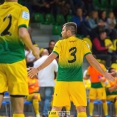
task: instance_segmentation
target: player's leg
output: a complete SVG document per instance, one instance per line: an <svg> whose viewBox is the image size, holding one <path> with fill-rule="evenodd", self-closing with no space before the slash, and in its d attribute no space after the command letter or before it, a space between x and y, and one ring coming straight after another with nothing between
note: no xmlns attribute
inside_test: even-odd
<svg viewBox="0 0 117 117"><path fill-rule="evenodd" d="M71 99L76 107L77 112L77 114L78 112L77 117L87 117L86 110L87 103L86 92L85 87L83 82L70 82L69 85L69 92Z"/></svg>
<svg viewBox="0 0 117 117"><path fill-rule="evenodd" d="M96 88L90 88L89 97L90 100L89 105L89 115L92 116L93 116L94 104L94 102L97 98L97 92Z"/></svg>
<svg viewBox="0 0 117 117"><path fill-rule="evenodd" d="M4 64L0 64L0 109L1 107L4 95L4 91L5 93L8 89L7 83L7 79L6 74L3 69L4 69Z"/></svg>
<svg viewBox="0 0 117 117"><path fill-rule="evenodd" d="M40 95L41 94L34 94L32 98L33 105L36 115L36 117L40 117L39 108Z"/></svg>
<svg viewBox="0 0 117 117"><path fill-rule="evenodd" d="M93 116L94 104L94 100L90 99L89 106L89 115L92 116Z"/></svg>
<svg viewBox="0 0 117 117"><path fill-rule="evenodd" d="M0 93L0 109L2 104L4 93Z"/></svg>
<svg viewBox="0 0 117 117"><path fill-rule="evenodd" d="M86 106L77 106L76 108L78 115L77 113L77 117L87 117L86 110Z"/></svg>
<svg viewBox="0 0 117 117"><path fill-rule="evenodd" d="M101 100L102 100L103 104L104 115L107 116L108 116L108 107L106 97L106 93L105 88L98 88L97 90L98 94L96 95L98 95L98 99Z"/></svg>
<svg viewBox="0 0 117 117"><path fill-rule="evenodd" d="M25 96L13 95L11 95L11 104L13 113L13 117L24 117L24 113L23 115L24 111L24 102Z"/></svg>
<svg viewBox="0 0 117 117"><path fill-rule="evenodd" d="M115 117L117 117L117 95L107 95L107 100L113 102L114 103L115 113Z"/></svg>
<svg viewBox="0 0 117 117"><path fill-rule="evenodd" d="M29 94L26 99L28 100L26 101L31 101L33 104L34 109L36 116L36 117L40 117L39 108L39 102L41 101L40 96L40 94L36 93L32 94Z"/></svg>
<svg viewBox="0 0 117 117"><path fill-rule="evenodd" d="M116 95L114 105L115 109L115 113L116 117L117 117L117 97Z"/></svg>
<svg viewBox="0 0 117 117"><path fill-rule="evenodd" d="M66 114L70 115L72 117L71 113L70 112L71 108L71 104L70 102L70 106L65 106L65 108Z"/></svg>
<svg viewBox="0 0 117 117"><path fill-rule="evenodd" d="M28 82L27 84L28 80L26 67L26 63L25 60L24 60L11 64L6 64L6 68L5 68L7 72L7 76L9 76L8 81L8 90L11 96L11 101L13 113L13 117L24 117L23 110L24 112L24 98L27 94L28 96Z"/></svg>
<svg viewBox="0 0 117 117"><path fill-rule="evenodd" d="M107 101L106 100L102 100L103 105L102 103L104 114L106 116L108 116L108 108Z"/></svg>
<svg viewBox="0 0 117 117"><path fill-rule="evenodd" d="M70 99L68 91L69 86L68 82L58 82L57 80L56 84L53 98L53 105L52 109L49 113L49 117L60 117L60 114L62 114L61 111L62 107L64 107L68 106L69 108L70 104Z"/></svg>

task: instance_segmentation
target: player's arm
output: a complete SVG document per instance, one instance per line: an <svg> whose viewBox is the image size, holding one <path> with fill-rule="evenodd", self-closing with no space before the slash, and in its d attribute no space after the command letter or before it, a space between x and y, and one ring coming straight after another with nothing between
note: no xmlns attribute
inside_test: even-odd
<svg viewBox="0 0 117 117"><path fill-rule="evenodd" d="M45 63L43 63L39 66L38 66L35 68L31 68L31 69L28 73L29 77L31 77L31 78L35 75L41 70L45 68L47 66L56 58L58 58L56 57L60 55L59 54L61 51L61 41L58 41L55 46L53 50L53 51L44 62Z"/></svg>
<svg viewBox="0 0 117 117"><path fill-rule="evenodd" d="M86 58L90 64L92 66L100 73L106 78L111 81L114 81L114 79L111 74L108 73L102 69L98 61L94 58L92 54L88 54L87 56L86 54Z"/></svg>
<svg viewBox="0 0 117 117"><path fill-rule="evenodd" d="M30 76L28 77L32 77L31 78L41 70L48 66L57 56L57 54L53 53L52 52L49 56L39 67L35 68L31 68L31 69L28 74Z"/></svg>
<svg viewBox="0 0 117 117"><path fill-rule="evenodd" d="M20 28L19 29L19 36L27 47L31 50L35 49L34 48L34 47L31 41L30 36L27 29L28 28L22 27Z"/></svg>
<svg viewBox="0 0 117 117"><path fill-rule="evenodd" d="M47 59L46 59L44 63L43 63L38 67L37 68L38 72L39 71L43 69L49 65L57 56L57 54L53 53L51 53Z"/></svg>
<svg viewBox="0 0 117 117"><path fill-rule="evenodd" d="M39 58L39 48L36 47L32 44L29 33L28 32L27 28L23 27L22 27L20 28L19 29L19 36L26 46L32 51L33 55L37 58Z"/></svg>
<svg viewBox="0 0 117 117"><path fill-rule="evenodd" d="M20 15L18 21L18 30L19 28L18 33L20 38L25 45L32 51L33 55L37 58L39 57L39 48L38 48L34 46L33 45L31 41L30 36L28 32L28 28L27 30L29 24L30 16L29 11L26 7L22 7Z"/></svg>

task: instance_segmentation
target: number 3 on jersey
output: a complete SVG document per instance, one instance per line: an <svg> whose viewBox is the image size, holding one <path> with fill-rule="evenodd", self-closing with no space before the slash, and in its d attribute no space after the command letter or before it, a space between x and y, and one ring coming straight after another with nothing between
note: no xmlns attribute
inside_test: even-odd
<svg viewBox="0 0 117 117"><path fill-rule="evenodd" d="M9 30L11 26L12 17L10 13L8 16L7 16L3 19L3 23L5 23L5 21L9 19L9 23L6 27L1 33L0 31L0 36L4 36L7 35L11 36L12 35L9 31ZM1 25L4 26L4 25L5 24Z"/></svg>
<svg viewBox="0 0 117 117"><path fill-rule="evenodd" d="M68 60L68 63L72 63L76 61L76 56L77 48L75 47L73 47L69 49L69 51L71 54L72 57L73 55L73 59L72 60Z"/></svg>

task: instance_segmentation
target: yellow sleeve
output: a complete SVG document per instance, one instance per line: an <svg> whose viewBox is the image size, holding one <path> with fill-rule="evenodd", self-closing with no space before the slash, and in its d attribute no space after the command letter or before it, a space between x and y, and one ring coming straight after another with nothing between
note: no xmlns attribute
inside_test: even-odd
<svg viewBox="0 0 117 117"><path fill-rule="evenodd" d="M87 54L91 54L90 47L86 41L83 41L83 52L85 57Z"/></svg>
<svg viewBox="0 0 117 117"><path fill-rule="evenodd" d="M60 54L61 50L61 44L59 40L55 45L53 50L53 54L54 53L58 55Z"/></svg>
<svg viewBox="0 0 117 117"><path fill-rule="evenodd" d="M23 27L24 27L28 28L30 17L29 11L26 7L22 7L21 13L19 17L18 24L18 28Z"/></svg>

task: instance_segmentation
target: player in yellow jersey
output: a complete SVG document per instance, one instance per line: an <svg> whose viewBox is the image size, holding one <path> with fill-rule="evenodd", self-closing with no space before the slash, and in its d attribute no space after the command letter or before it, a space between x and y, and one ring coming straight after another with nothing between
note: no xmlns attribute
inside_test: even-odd
<svg viewBox="0 0 117 117"><path fill-rule="evenodd" d="M17 0L7 0L1 5L0 6L0 107L2 102L4 92L8 89L9 92L11 97L11 101L13 114L13 117L24 117L23 111L24 105L24 99L25 95L28 95L28 82L26 66L24 48L24 44L31 50L35 57L36 55L37 59L39 54L39 49L33 46L32 42L31 42L29 34L27 30L30 18L28 9L25 7L19 4L18 4Z"/></svg>
<svg viewBox="0 0 117 117"><path fill-rule="evenodd" d="M86 100L86 92L85 87L83 81L82 67L83 61L84 56L93 67L107 78L110 80L112 79L113 81L113 77L108 73L103 70L100 66L96 59L92 56L91 52L87 43L82 40L78 39L76 36L77 27L75 23L71 22L70 22L63 24L62 33L61 32L63 39L58 41L55 46L53 51L45 61L45 62L40 65L40 66L36 68L31 68L33 69L29 71L29 76L32 77L36 74L42 69L49 65L58 55L59 57L59 64L58 71L57 80L55 88L52 111L50 112L49 117L57 117L59 116L57 111L61 111L61 108L64 106L70 106L70 102L72 101L76 107L78 113L77 117L87 117L86 112L87 101Z"/></svg>
<svg viewBox="0 0 117 117"><path fill-rule="evenodd" d="M98 100L102 100L103 104L104 115L107 117L108 117L108 108L106 100L106 95L105 86L104 88L101 82L99 77L102 77L102 73L101 75L96 69L93 68L95 67L89 66L85 77L83 78L88 79L90 79L91 83L91 86L89 94L89 100L90 98L89 107L89 114L90 116L88 117L92 117L93 116L94 102L94 101L98 99ZM105 71L106 71L106 69L104 65L100 63L101 68Z"/></svg>
<svg viewBox="0 0 117 117"><path fill-rule="evenodd" d="M41 100L39 92L39 85L37 76L32 77L34 78L28 78L28 84L29 94L26 99L28 100L26 101L31 101L33 104L34 109L36 116L36 117L40 117L39 108L39 103Z"/></svg>

